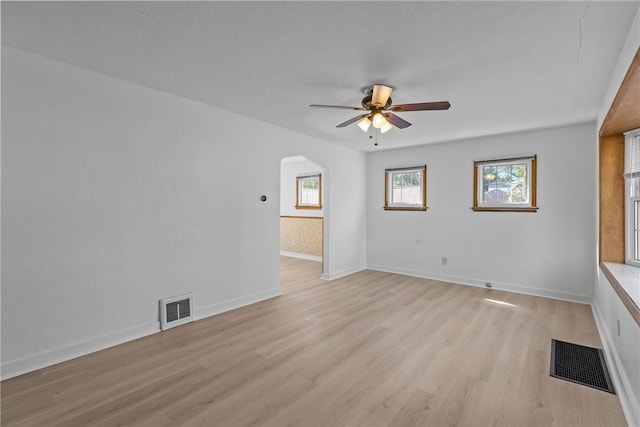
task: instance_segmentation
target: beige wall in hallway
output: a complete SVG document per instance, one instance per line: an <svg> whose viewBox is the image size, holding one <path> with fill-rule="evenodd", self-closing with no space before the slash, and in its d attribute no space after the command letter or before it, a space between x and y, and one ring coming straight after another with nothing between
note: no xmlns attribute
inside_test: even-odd
<svg viewBox="0 0 640 427"><path fill-rule="evenodd" d="M280 251L317 256L322 257L323 218L315 217L300 217L280 216Z"/></svg>

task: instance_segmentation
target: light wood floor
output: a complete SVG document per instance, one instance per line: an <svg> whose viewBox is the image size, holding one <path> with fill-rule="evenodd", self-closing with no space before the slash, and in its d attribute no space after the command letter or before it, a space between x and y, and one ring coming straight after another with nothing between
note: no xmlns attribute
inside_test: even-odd
<svg viewBox="0 0 640 427"><path fill-rule="evenodd" d="M2 426L113 426L120 425L165 426L265 425L274 426L435 426L439 425L562 426L590 426L626 425L617 396L549 376L551 338L602 348L589 306L498 291L451 284L367 270L333 282L320 281L320 263L282 257L283 296L186 325L3 382L2 387Z"/></svg>

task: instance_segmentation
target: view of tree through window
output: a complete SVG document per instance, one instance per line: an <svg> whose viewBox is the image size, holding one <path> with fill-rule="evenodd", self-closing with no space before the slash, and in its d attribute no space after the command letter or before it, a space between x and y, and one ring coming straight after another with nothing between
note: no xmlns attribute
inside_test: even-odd
<svg viewBox="0 0 640 427"><path fill-rule="evenodd" d="M483 188L482 199L482 203L497 204L511 204L528 203L527 174L527 164L506 164L504 165L490 165L482 167L482 184Z"/></svg>
<svg viewBox="0 0 640 427"><path fill-rule="evenodd" d="M538 211L536 185L537 173L536 169L537 161L537 155L527 155L522 157L482 160L474 160L474 194L473 211L534 212Z"/></svg>
<svg viewBox="0 0 640 427"><path fill-rule="evenodd" d="M301 200L300 200L302 204L319 204L319 186L318 177L312 178L304 179L300 181L301 187Z"/></svg>
<svg viewBox="0 0 640 427"><path fill-rule="evenodd" d="M322 188L321 179L321 175L310 175L306 176L297 177L296 188L297 186L296 205L297 209L321 209L321 194Z"/></svg>

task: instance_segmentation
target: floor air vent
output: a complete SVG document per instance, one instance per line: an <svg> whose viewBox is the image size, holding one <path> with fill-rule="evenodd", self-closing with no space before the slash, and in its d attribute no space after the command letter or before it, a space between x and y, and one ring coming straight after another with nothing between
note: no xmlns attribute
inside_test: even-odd
<svg viewBox="0 0 640 427"><path fill-rule="evenodd" d="M192 311L193 305L193 301L192 294L187 294L179 296L160 300L160 310L161 330L165 330L190 322L194 320Z"/></svg>
<svg viewBox="0 0 640 427"><path fill-rule="evenodd" d="M587 386L604 391L615 394L612 382L607 367L603 351L600 349L569 343L552 339L551 346L551 376Z"/></svg>

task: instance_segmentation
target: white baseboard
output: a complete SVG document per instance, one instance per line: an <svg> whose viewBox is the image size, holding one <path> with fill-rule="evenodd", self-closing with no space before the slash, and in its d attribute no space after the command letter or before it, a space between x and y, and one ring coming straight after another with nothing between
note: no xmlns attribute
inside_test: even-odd
<svg viewBox="0 0 640 427"><path fill-rule="evenodd" d="M357 266L345 269L335 272L328 274L322 273L321 279L329 281L335 280L340 278L368 269L363 265L361 266Z"/></svg>
<svg viewBox="0 0 640 427"><path fill-rule="evenodd" d="M344 269L337 272L329 273L331 274L323 273L320 279L328 281L334 280L365 270L367 267L365 265ZM322 257L304 254L294 253L284 251L280 251L280 256L285 256L304 259L316 261L322 261Z"/></svg>
<svg viewBox="0 0 640 427"><path fill-rule="evenodd" d="M591 304L592 297L585 295L568 293L537 288L533 288L512 284L495 282L491 282L493 289L501 290L524 294L587 304ZM459 284L485 288L485 281L463 277L405 269L397 268L383 265L369 264L367 268L374 270L411 276Z"/></svg>
<svg viewBox="0 0 640 427"><path fill-rule="evenodd" d="M322 261L322 257L320 256L311 255L307 254L290 252L284 251L280 251L280 256L285 256L303 259L315 261Z"/></svg>
<svg viewBox="0 0 640 427"><path fill-rule="evenodd" d="M211 316L239 308L259 302L282 295L281 287L278 287L238 298L196 309L194 312L196 320L202 319Z"/></svg>
<svg viewBox="0 0 640 427"><path fill-rule="evenodd" d="M4 380L73 359L149 335L160 332L160 321L155 321L81 342L12 361L7 362L3 361L0 370L0 379ZM196 320L252 304L281 295L280 287L230 300L194 310L194 316Z"/></svg>
<svg viewBox="0 0 640 427"><path fill-rule="evenodd" d="M91 339L44 352L38 354L7 362L3 361L0 376L3 380L27 373L63 362L133 340L158 332L160 331L159 321L155 321Z"/></svg>
<svg viewBox="0 0 640 427"><path fill-rule="evenodd" d="M623 365L617 352L611 336L607 328L605 327L606 323L597 305L592 303L592 309L598 331L603 343L605 356L609 370L627 422L629 426L640 427L640 406L638 406L640 396L634 396L633 390L629 383L626 374L619 372Z"/></svg>

